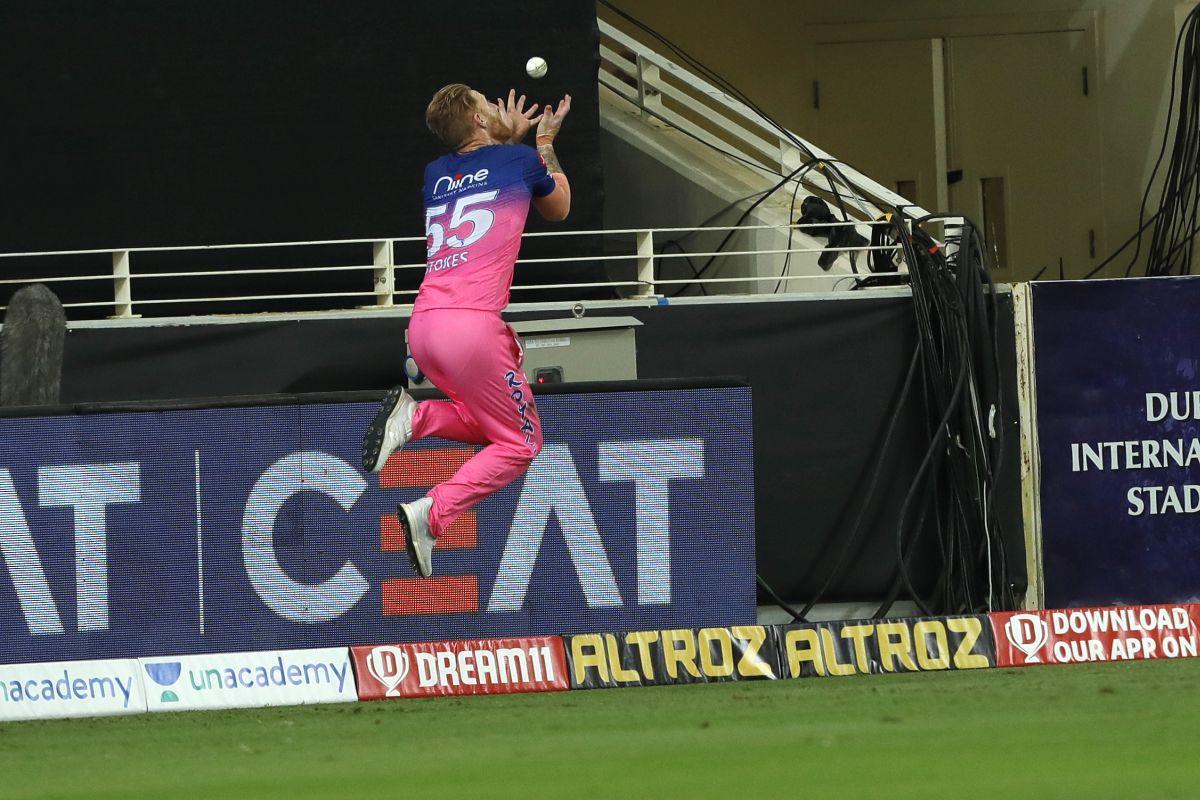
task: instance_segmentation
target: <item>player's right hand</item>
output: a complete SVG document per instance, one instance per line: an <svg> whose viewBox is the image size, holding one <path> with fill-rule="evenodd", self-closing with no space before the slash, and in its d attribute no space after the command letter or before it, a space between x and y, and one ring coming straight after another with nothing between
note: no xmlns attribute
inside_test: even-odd
<svg viewBox="0 0 1200 800"><path fill-rule="evenodd" d="M496 106L501 119L508 132L507 143L518 143L523 140L533 123L537 122L541 119L540 115L535 117L538 107L537 103L527 110L523 109L526 98L523 93L519 99L515 99L515 91L510 89L507 100L498 99Z"/></svg>
<svg viewBox="0 0 1200 800"><path fill-rule="evenodd" d="M537 140L539 144L551 142L557 135L564 119L570 109L571 103L571 97L568 93L558 104L556 108L552 108L551 104L546 104L537 127Z"/></svg>

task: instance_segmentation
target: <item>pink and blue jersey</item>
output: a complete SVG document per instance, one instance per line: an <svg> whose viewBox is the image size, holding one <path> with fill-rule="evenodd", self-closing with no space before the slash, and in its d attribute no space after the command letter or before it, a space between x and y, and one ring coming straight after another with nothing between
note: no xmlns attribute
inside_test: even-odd
<svg viewBox="0 0 1200 800"><path fill-rule="evenodd" d="M537 152L530 146L498 144L480 148L464 154L451 153L428 164L424 180L427 251L426 272L414 306L414 312L446 308L500 311L508 305L514 269L531 199L551 194L557 186Z"/></svg>

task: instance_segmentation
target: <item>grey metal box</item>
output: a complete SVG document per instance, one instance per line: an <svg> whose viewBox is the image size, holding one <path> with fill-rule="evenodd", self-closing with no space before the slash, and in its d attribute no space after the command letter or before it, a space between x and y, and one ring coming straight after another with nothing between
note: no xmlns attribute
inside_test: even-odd
<svg viewBox="0 0 1200 800"><path fill-rule="evenodd" d="M565 382L623 380L637 379L635 328L643 323L632 317L597 317L544 320L511 323L522 340L525 351L524 369L527 379L532 381L538 368L561 367Z"/></svg>
<svg viewBox="0 0 1200 800"><path fill-rule="evenodd" d="M515 322L511 324L520 337L525 351L524 369L527 380L533 382L538 368L561 367L564 382L634 380L637 376L635 329L642 324L637 318L622 317L569 318ZM408 347L406 334L406 370L413 385L422 385L423 381L413 380L417 373Z"/></svg>

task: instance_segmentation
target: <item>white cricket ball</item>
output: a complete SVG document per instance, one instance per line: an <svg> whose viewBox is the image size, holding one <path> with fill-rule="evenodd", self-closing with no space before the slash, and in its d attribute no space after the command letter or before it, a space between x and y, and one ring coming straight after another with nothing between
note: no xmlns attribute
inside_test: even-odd
<svg viewBox="0 0 1200 800"><path fill-rule="evenodd" d="M530 58L526 64L526 71L529 76L536 79L543 77L548 72L548 64L544 58L535 56Z"/></svg>

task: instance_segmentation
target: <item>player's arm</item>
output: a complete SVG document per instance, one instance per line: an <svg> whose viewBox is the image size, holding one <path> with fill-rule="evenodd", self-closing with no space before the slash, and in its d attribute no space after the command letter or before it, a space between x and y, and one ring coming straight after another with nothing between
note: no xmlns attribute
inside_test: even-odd
<svg viewBox="0 0 1200 800"><path fill-rule="evenodd" d="M542 217L550 221L563 221L569 213L571 202L571 191L569 182L559 162L553 143L560 129L563 119L570 110L570 95L566 95L555 110L548 103L538 123L536 140L537 150L556 184L554 190L545 196L533 199L533 204Z"/></svg>

